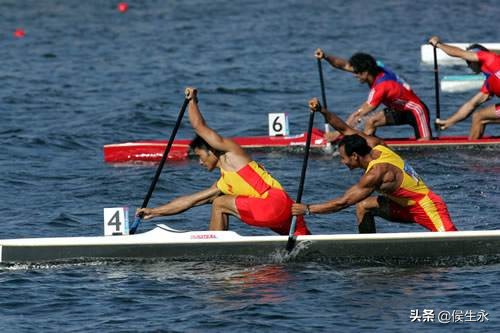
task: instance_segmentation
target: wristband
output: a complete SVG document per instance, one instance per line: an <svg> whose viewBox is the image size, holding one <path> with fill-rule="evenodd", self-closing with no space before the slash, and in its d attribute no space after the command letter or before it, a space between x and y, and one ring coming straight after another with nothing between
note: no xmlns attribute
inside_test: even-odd
<svg viewBox="0 0 500 333"><path fill-rule="evenodd" d="M309 205L306 205L305 214L306 215L312 215L312 213L311 213Z"/></svg>

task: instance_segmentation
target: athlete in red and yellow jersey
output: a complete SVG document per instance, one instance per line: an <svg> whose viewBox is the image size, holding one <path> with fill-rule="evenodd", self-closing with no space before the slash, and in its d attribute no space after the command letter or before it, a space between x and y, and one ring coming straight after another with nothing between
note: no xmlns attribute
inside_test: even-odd
<svg viewBox="0 0 500 333"><path fill-rule="evenodd" d="M490 52L483 46L479 44L472 44L465 50L441 42L438 36L432 36L429 41L430 44L440 49L450 56L462 58L466 61L468 66L476 73L482 72L486 77L484 84L478 93L463 105L451 116L445 120L435 120L442 130L444 130L465 119L473 112L472 123L469 135L469 139L478 139L482 137L487 124L496 123L500 123L500 103L489 105L475 112L473 111L494 96L500 97L500 55Z"/></svg>
<svg viewBox="0 0 500 333"><path fill-rule="evenodd" d="M354 127L365 118L364 134L374 135L377 127L408 124L413 127L415 135L418 140L430 140L432 136L428 109L407 83L393 72L374 59L371 55L364 53L356 53L348 60L330 54L326 55L323 50L317 49L315 55L318 59L324 59L334 67L354 74L361 83L365 83L371 88L368 98L347 120L347 124ZM379 111L375 111L381 104L387 105L386 109ZM337 133L328 139L335 139ZM369 114L369 117L362 118Z"/></svg>
<svg viewBox="0 0 500 333"><path fill-rule="evenodd" d="M293 201L283 189L280 183L276 180L264 169L254 161L253 160L237 171L227 171L221 168L221 178L217 181L216 186L224 195L233 196L235 200L235 206L241 220L247 224L262 227L267 227L281 235L288 235L290 228L291 219L290 208L293 203ZM296 235L310 234L304 222L303 218L297 220Z"/></svg>
<svg viewBox="0 0 500 333"><path fill-rule="evenodd" d="M399 186L394 190L390 189L386 192L382 187L379 191L385 197L378 197L378 201L385 201L389 211L389 216L398 220L418 223L431 231L452 231L456 230L450 218L446 205L441 198L427 187L421 178L409 164L389 148L383 145L378 145L372 148L374 158L368 164L365 174L370 172L376 166L386 163L396 168L401 172L402 180Z"/></svg>
<svg viewBox="0 0 500 333"><path fill-rule="evenodd" d="M308 102L312 111L320 111L324 116L326 121L345 137L339 142L339 152L342 163L351 169L361 168L366 171L358 183L346 191L341 197L322 203L306 205L302 204L293 204L292 209L292 215L301 215L309 213L332 213L356 204L356 211L358 226L360 233L375 232L374 216L379 216L394 222L409 223L417 223L431 231L457 231L450 218L446 205L441 198L429 189L415 171L400 156L384 145L380 139L365 134L352 128L334 114L321 107L318 100L315 98ZM381 192L382 196L370 196L375 191Z"/></svg>
<svg viewBox="0 0 500 333"><path fill-rule="evenodd" d="M209 230L228 230L229 226L228 215L235 216L247 224L260 227L266 227L282 235L288 235L292 219L291 208L293 201L282 187L280 183L270 175L267 171L254 161L250 157L240 146L230 139L221 136L207 125L199 110L197 100L197 91L193 88L186 88L186 95L189 100L189 120L197 135L190 145L194 152L199 158L200 164L204 166L210 171L219 168L221 173L220 179L209 188L193 194L177 198L161 207L137 209L137 213L147 220L159 216L178 214L192 207L209 203L213 204ZM303 218L301 218L297 220L295 235L310 235Z"/></svg>

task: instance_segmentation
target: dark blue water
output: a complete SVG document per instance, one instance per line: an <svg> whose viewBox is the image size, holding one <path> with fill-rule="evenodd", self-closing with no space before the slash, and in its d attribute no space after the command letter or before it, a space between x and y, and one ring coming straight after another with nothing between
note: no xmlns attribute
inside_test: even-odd
<svg viewBox="0 0 500 333"><path fill-rule="evenodd" d="M500 42L500 32L495 27L500 11L497 1L314 1L158 1L130 2L129 12L120 15L114 1L43 1L1 1L0 6L0 171L1 238L85 235L102 235L102 208L126 205L132 210L141 204L155 170L153 166L139 165L122 167L103 164L102 145L109 143L169 137L187 85L198 86L201 108L209 124L226 136L267 134L267 112L288 112L292 133L304 132L308 118L307 99L320 94L314 51L317 46L346 58L356 51L370 52L407 79L430 108L434 109L433 68L420 63L419 48L433 33L453 42ZM102 332L155 331L191 332L250 331L378 332L437 331L499 332L500 323L499 263L485 261L421 264L288 262L267 258L245 262L99 261L85 264L0 266L0 332L64 331L97 331ZM434 190L445 198L456 225L463 230L499 230L500 158L492 151L448 151L438 152L403 153ZM316 202L333 198L355 183L360 171L349 172L334 156L312 157L303 201ZM177 196L208 187L218 176L201 171L195 161L168 164L149 205L157 205ZM324 67L329 107L345 117L366 98L367 90L348 74ZM299 155L259 154L254 157L271 171L292 194L296 194L302 159ZM353 208L336 214L312 217L309 222L313 233L356 233ZM207 228L210 207L199 207L180 216L159 220L174 227L194 230ZM489 322L438 323L438 311L487 311ZM476 92L442 95L442 115L447 116ZM382 220L377 223L379 232L422 231L420 227L391 224ZM411 322L411 310L434 310L435 322ZM234 220L230 228L244 235L269 234L261 230L251 229ZM467 134L471 121L466 121L449 130L449 134ZM382 130L380 135L407 135L409 128ZM177 137L190 138L193 134L185 121ZM447 67L442 74L464 73L465 67ZM12 36L15 28L24 28L27 36L19 39ZM486 134L500 134L498 128L490 127ZM152 223L143 223L141 232L152 227Z"/></svg>

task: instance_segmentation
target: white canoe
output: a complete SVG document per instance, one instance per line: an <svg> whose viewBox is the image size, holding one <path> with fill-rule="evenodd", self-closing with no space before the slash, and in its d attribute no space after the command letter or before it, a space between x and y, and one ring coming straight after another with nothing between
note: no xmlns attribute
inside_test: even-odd
<svg viewBox="0 0 500 333"><path fill-rule="evenodd" d="M241 236L231 231L195 231L183 232L174 230L164 225L158 225L154 230L139 234L122 236L67 237L0 240L0 263L27 263L50 262L73 260L90 260L106 258L157 258L205 260L226 258L253 257L264 258L286 253L287 236ZM441 233L422 232L400 233L315 235L297 237L295 254L294 258L312 258L353 259L370 258L407 259L480 256L500 255L500 229L491 231L465 231Z"/></svg>
<svg viewBox="0 0 500 333"><path fill-rule="evenodd" d="M460 64L465 66L466 65L465 61L459 58L451 57L447 55L441 50L437 49L437 59L439 65L455 65ZM428 64L434 64L433 47L429 44L421 45L421 62ZM500 50L500 43L479 43L490 50L498 53ZM460 48L465 49L473 43L447 43Z"/></svg>
<svg viewBox="0 0 500 333"><path fill-rule="evenodd" d="M486 77L482 74L469 74L467 75L451 75L445 76L441 79L440 84L441 91L454 93L455 92L463 92L473 90L479 90L482 86Z"/></svg>

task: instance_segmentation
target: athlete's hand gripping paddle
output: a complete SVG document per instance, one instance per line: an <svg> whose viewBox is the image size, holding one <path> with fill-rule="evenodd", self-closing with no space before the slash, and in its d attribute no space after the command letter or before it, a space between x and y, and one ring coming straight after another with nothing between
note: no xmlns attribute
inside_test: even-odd
<svg viewBox="0 0 500 333"><path fill-rule="evenodd" d="M188 105L191 97L189 94L191 90L186 89L185 94L186 98L185 98L182 106L179 112L176 123L172 132L166 148L164 152L161 160L156 170L156 172L148 190L147 194L144 199L141 208L146 208L153 192L162 170L169 153L173 144L176 134L180 126L183 116ZM142 216L137 215L134 222L130 228L130 234L135 234L141 222Z"/></svg>

